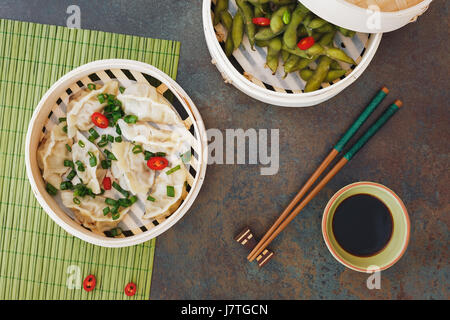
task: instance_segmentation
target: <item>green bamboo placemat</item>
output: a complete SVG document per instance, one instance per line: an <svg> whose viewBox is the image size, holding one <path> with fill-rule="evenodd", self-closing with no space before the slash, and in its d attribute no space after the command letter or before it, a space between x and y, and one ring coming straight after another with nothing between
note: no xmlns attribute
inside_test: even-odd
<svg viewBox="0 0 450 320"><path fill-rule="evenodd" d="M155 240L136 246L117 249L103 248L89 244L68 234L48 217L35 199L27 180L24 156L24 146L27 128L34 109L45 92L59 78L74 68L94 60L110 58L121 58L139 60L153 65L175 78L179 57L179 42L68 28L0 19L0 299L129 299L124 293L124 286L131 281L137 284L137 293L132 299L149 299ZM94 291L88 293L82 289L68 288L68 282L77 285L77 278L82 282L88 274L94 274L98 281Z"/></svg>

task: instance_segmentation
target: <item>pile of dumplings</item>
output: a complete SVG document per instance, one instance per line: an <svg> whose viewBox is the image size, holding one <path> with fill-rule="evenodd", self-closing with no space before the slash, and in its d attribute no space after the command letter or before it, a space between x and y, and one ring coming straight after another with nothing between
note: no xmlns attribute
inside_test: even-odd
<svg viewBox="0 0 450 320"><path fill-rule="evenodd" d="M123 89L116 80L101 84L94 84L70 97L65 118L59 118L60 122L47 131L38 148L37 155L38 164L49 193L60 199L63 205L72 211L76 220L85 227L95 231L102 232L119 229L118 225L135 206L139 206L143 214L139 219L155 219L169 215L177 209L186 194L186 182L188 174L185 164L189 162L192 136L181 119L168 102L154 87L146 83L135 83ZM118 103L122 117L113 122L108 128L101 129L92 122L92 115L97 112L106 114L107 101L98 97L114 97ZM168 166L161 170L152 170L147 166L148 154L163 156L168 160ZM115 202L119 203L119 199L128 205L117 207L111 212L109 203ZM104 191L103 184L105 177L110 179L114 187ZM133 116L136 121L125 121L127 116ZM93 130L99 134L92 136Z"/></svg>

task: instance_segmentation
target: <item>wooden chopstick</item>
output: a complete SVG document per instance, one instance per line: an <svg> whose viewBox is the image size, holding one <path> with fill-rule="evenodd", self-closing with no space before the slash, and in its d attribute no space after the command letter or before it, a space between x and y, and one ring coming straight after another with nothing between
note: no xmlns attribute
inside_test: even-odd
<svg viewBox="0 0 450 320"><path fill-rule="evenodd" d="M353 157L370 139L397 111L402 105L402 101L398 100L388 108L343 157L304 199L284 221L276 228L270 228L274 230L264 236L265 240L259 243L258 244L258 248L255 250L253 255L249 255L248 260L253 261L255 257L259 255L261 251L265 249L271 242L295 217L321 190L345 165L349 161L353 158Z"/></svg>
<svg viewBox="0 0 450 320"><path fill-rule="evenodd" d="M275 222L259 242L250 253L247 258L251 261L257 258L255 252L259 250L261 246L270 236L289 214L294 207L301 199L334 159L342 150L348 142L361 126L373 112L383 100L389 92L388 88L383 87L372 100L337 143L332 150L304 185Z"/></svg>

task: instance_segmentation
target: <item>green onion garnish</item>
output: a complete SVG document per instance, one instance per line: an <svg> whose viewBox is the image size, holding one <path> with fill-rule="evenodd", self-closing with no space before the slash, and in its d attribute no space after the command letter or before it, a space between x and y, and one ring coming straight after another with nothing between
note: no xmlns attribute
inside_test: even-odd
<svg viewBox="0 0 450 320"><path fill-rule="evenodd" d="M117 227L118 228L111 229L110 232L113 237L114 235L114 237L119 235L122 234L122 230L121 229Z"/></svg>
<svg viewBox="0 0 450 320"><path fill-rule="evenodd" d="M182 166L178 165L174 167L167 171L166 170L166 175L169 175L175 172L180 169L182 168L180 167Z"/></svg>
<svg viewBox="0 0 450 320"><path fill-rule="evenodd" d="M62 117L58 119L59 121L59 123L64 122L68 121L67 120L67 118L66 117Z"/></svg>
<svg viewBox="0 0 450 320"><path fill-rule="evenodd" d="M78 205L82 202L77 198L75 197L74 196L73 201L74 203Z"/></svg>
<svg viewBox="0 0 450 320"><path fill-rule="evenodd" d="M138 117L134 115L128 115L124 117L124 121L127 123L132 124L136 123L138 119Z"/></svg>
<svg viewBox="0 0 450 320"><path fill-rule="evenodd" d="M107 159L110 160L117 160L117 159L114 155L113 153L106 149L104 151L107 156Z"/></svg>
<svg viewBox="0 0 450 320"><path fill-rule="evenodd" d="M130 199L124 198L122 198L118 200L120 206L124 207L128 207L132 204Z"/></svg>
<svg viewBox="0 0 450 320"><path fill-rule="evenodd" d="M115 205L111 208L111 212L113 215L118 213L119 205L117 202L116 205Z"/></svg>
<svg viewBox="0 0 450 320"><path fill-rule="evenodd" d="M101 165L103 169L107 169L111 167L111 160L102 160L101 163Z"/></svg>
<svg viewBox="0 0 450 320"><path fill-rule="evenodd" d="M142 146L138 145L135 145L132 150L133 153L136 154L141 153L143 151Z"/></svg>
<svg viewBox="0 0 450 320"><path fill-rule="evenodd" d="M116 133L119 135L123 134L122 133L121 129L120 129L119 125L116 125Z"/></svg>
<svg viewBox="0 0 450 320"><path fill-rule="evenodd" d="M103 214L106 216L109 212L110 214L110 208L109 207L105 207L103 210Z"/></svg>
<svg viewBox="0 0 450 320"><path fill-rule="evenodd" d="M99 135L97 131L93 128L91 128L90 130L89 128L89 132L94 138L95 136L95 139L99 138Z"/></svg>
<svg viewBox="0 0 450 320"><path fill-rule="evenodd" d="M107 140L110 142L114 142L114 137L111 135L107 135Z"/></svg>
<svg viewBox="0 0 450 320"><path fill-rule="evenodd" d="M60 189L63 190L68 190L73 189L73 184L69 181L65 181L60 184Z"/></svg>
<svg viewBox="0 0 450 320"><path fill-rule="evenodd" d="M131 204L133 204L138 200L137 196L133 195L134 196L131 196L129 200L131 201Z"/></svg>
<svg viewBox="0 0 450 320"><path fill-rule="evenodd" d="M149 151L145 151L144 153L145 159L146 161L155 156L155 155L154 153Z"/></svg>
<svg viewBox="0 0 450 320"><path fill-rule="evenodd" d="M97 166L97 157L95 156L91 156L89 159L90 166L93 167Z"/></svg>
<svg viewBox="0 0 450 320"><path fill-rule="evenodd" d="M71 180L76 176L76 172L77 171L73 170L67 175L67 179L70 180Z"/></svg>
<svg viewBox="0 0 450 320"><path fill-rule="evenodd" d="M104 100L107 99L107 95L105 94L99 94L97 97L99 102L102 104L106 101Z"/></svg>
<svg viewBox="0 0 450 320"><path fill-rule="evenodd" d="M116 206L117 205L117 201L113 199L109 198L106 198L105 201L105 203L112 206Z"/></svg>
<svg viewBox="0 0 450 320"><path fill-rule="evenodd" d="M116 220L120 218L120 213L116 213L112 215L112 220Z"/></svg>
<svg viewBox="0 0 450 320"><path fill-rule="evenodd" d="M162 152L158 152L154 155L157 157L165 157L166 155L166 153Z"/></svg>
<svg viewBox="0 0 450 320"><path fill-rule="evenodd" d="M69 167L73 169L74 168L74 164L73 161L69 160L64 160L64 165L65 167Z"/></svg>
<svg viewBox="0 0 450 320"><path fill-rule="evenodd" d="M129 192L121 188L119 184L118 183L114 181L112 185L114 188L127 198L129 197Z"/></svg>
<svg viewBox="0 0 450 320"><path fill-rule="evenodd" d="M116 138L115 136L115 142L120 143L123 141L122 137L121 136L117 136Z"/></svg>
<svg viewBox="0 0 450 320"><path fill-rule="evenodd" d="M65 145L67 150L69 151L67 152L71 152L72 150L71 146L68 144Z"/></svg>
<svg viewBox="0 0 450 320"><path fill-rule="evenodd" d="M95 90L96 89L96 85L92 83L91 83L87 85L87 88L91 91Z"/></svg>
<svg viewBox="0 0 450 320"><path fill-rule="evenodd" d="M77 169L78 171L83 172L85 171L85 168L83 163L79 160L77 162L76 160Z"/></svg>
<svg viewBox="0 0 450 320"><path fill-rule="evenodd" d="M191 152L190 150L185 153L180 155L181 160L182 158L183 163L187 163L186 164L190 162L191 156Z"/></svg>
<svg viewBox="0 0 450 320"><path fill-rule="evenodd" d="M125 90L125 88L123 87L119 87L120 94L121 92L123 94Z"/></svg>
<svg viewBox="0 0 450 320"><path fill-rule="evenodd" d="M55 195L56 195L58 190L52 185L49 183L47 183L46 186L46 190L49 194L54 196Z"/></svg>
<svg viewBox="0 0 450 320"><path fill-rule="evenodd" d="M151 196L148 196L147 199L149 201L154 202L157 200Z"/></svg>
<svg viewBox="0 0 450 320"><path fill-rule="evenodd" d="M90 135L88 138L89 141L93 143L94 141L95 143L95 139L96 140L94 136Z"/></svg>
<svg viewBox="0 0 450 320"><path fill-rule="evenodd" d="M68 131L67 125L63 127L62 129L66 134Z"/></svg>
<svg viewBox="0 0 450 320"><path fill-rule="evenodd" d="M85 147L85 143L81 140L80 141L79 139L78 144L81 148L84 148Z"/></svg>
<svg viewBox="0 0 450 320"><path fill-rule="evenodd" d="M106 146L108 143L108 141L103 140L99 142L98 145L98 146L102 148Z"/></svg>
<svg viewBox="0 0 450 320"><path fill-rule="evenodd" d="M175 197L175 190L173 186L167 186L167 196L171 197Z"/></svg>
<svg viewBox="0 0 450 320"><path fill-rule="evenodd" d="M89 194L92 196L92 190L91 190L81 183L78 183L74 188L74 196L78 196L83 197Z"/></svg>

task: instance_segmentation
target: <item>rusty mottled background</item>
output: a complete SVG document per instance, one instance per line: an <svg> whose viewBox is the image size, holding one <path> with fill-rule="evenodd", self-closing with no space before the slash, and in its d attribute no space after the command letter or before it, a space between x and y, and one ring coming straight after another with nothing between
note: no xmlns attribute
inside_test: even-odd
<svg viewBox="0 0 450 320"><path fill-rule="evenodd" d="M151 295L155 299L449 299L449 238L450 210L449 163L450 158L449 73L449 1L435 0L428 12L416 22L384 36L377 54L364 74L352 85L336 97L316 107L297 109L275 107L253 100L229 85L224 84L219 73L213 65L204 39L201 16L201 0L56 1L20 0L0 0L0 17L49 24L65 25L66 9L70 4L80 5L82 28L177 40L182 42L178 81L199 107L207 128L280 129L280 170L276 176L260 176L259 165L212 165L208 167L205 183L196 201L186 216L171 229L158 238ZM324 244L320 228L322 212L329 198L339 189L349 183L365 180L381 183L394 190L405 202L411 218L411 240L406 254L395 266L382 273L381 290L368 290L365 285L367 276L347 269L334 260ZM406 105L346 168L342 170L271 245L277 256L260 271L257 266L246 262L246 253L232 238L248 223L259 237L288 203L348 126L383 84L392 89L388 99L401 98Z"/></svg>

